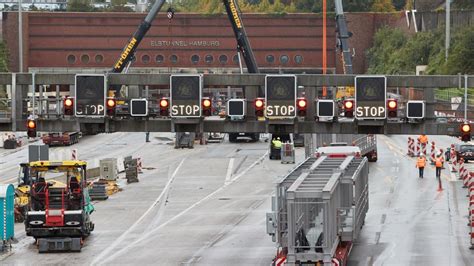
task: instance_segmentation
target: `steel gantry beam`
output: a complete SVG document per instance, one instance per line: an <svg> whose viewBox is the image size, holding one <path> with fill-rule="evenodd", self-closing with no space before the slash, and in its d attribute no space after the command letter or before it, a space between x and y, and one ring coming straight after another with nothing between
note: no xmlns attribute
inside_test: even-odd
<svg viewBox="0 0 474 266"><path fill-rule="evenodd" d="M289 120L269 120L259 121L250 116L246 120L235 122L215 117L196 119L175 119L156 117L139 118L135 117L107 117L98 119L86 118L65 117L59 113L54 116L44 116L40 111L37 115L38 131L52 132L84 130L91 127L97 132L159 132L182 131L215 132L231 132L330 133L344 134L365 133L388 134L417 134L422 133L436 135L458 135L459 123L438 123L433 113L435 102L429 98L426 104L428 112L425 119L416 123L380 121L364 121L341 119L335 122L317 122L312 112L306 116ZM72 94L75 78L75 74L41 73L32 74L2 73L0 77L0 85L10 86L9 101L11 101L9 115L0 115L0 131L20 131L26 129L26 120L31 109L35 108L31 90L34 81L35 86L44 85L66 86ZM433 95L435 89L442 88L457 88L466 84L468 88L474 88L474 76L387 76L387 83L389 88L415 88ZM204 76L204 88L222 88L235 87L244 89L247 94L265 85L265 74L209 74ZM137 91L146 86L158 86L166 91L169 87L170 74L109 74L107 78L108 86L119 85L128 85L130 95L140 95ZM354 75L303 75L297 75L298 86L303 86L306 93L323 87L354 86ZM42 90L35 90L36 98L42 99ZM314 101L308 100L309 110L314 110ZM148 97L151 102L159 100ZM58 104L62 99L56 99Z"/></svg>

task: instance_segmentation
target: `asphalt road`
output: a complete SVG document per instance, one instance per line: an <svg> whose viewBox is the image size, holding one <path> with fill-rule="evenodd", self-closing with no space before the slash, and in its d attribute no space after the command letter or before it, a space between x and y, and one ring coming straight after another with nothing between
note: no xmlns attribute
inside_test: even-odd
<svg viewBox="0 0 474 266"><path fill-rule="evenodd" d="M364 227L359 238L354 245L349 265L473 265L474 253L470 248L467 221L468 208L467 190L462 188L462 182L447 169L443 170L442 182L443 190L438 192L438 183L435 178L434 166L425 168L425 174L423 179L418 178L418 171L415 167L415 158L406 157L407 149L407 136L378 136L379 161L375 164L371 164L370 172L369 201L370 207ZM429 136L430 142L434 140L438 147L446 148L452 143L459 141L454 138L445 136ZM469 168L474 169L473 165L469 164Z"/></svg>
<svg viewBox="0 0 474 266"><path fill-rule="evenodd" d="M80 158L87 158L91 161L99 157L125 156L129 154L142 157L146 168L140 176L140 182L124 186L124 191L110 197L107 201L94 203L97 211L91 215L96 225L95 231L86 241L81 253L38 254L32 238L25 237L21 223L16 226L19 243L15 244L12 251L2 257L1 265L12 265L36 263L43 264L146 264L174 265L179 264L211 264L215 265L230 264L238 265L247 264L259 264L266 265L271 262L275 252L274 245L265 233L265 214L270 208L270 197L274 187L273 182L288 172L294 165L284 165L277 161L269 161L267 156L268 144L262 141L257 143L223 143L204 146L196 145L194 149L174 149L167 138L158 133L151 143L145 144L143 134L112 134L106 138L102 135L83 140L73 147L78 149ZM298 158L302 159L304 148L297 151ZM252 256L242 257L243 252ZM232 248L240 245L240 250ZM18 155L10 154L12 158Z"/></svg>
<svg viewBox="0 0 474 266"><path fill-rule="evenodd" d="M268 143L223 143L204 146L196 145L194 149L174 149L170 142L171 134L152 134L152 143L144 143L144 134L116 133L88 137L72 147L78 149L80 158L86 158L93 164L102 158L131 155L143 157L144 167L150 167L139 176L140 182L124 186L124 191L112 196L106 201L95 203L96 211L92 216L97 228L86 241L81 253L39 254L32 238L24 236L22 225L16 225L18 242L10 253L0 256L1 265L41 264L158 265L269 265L276 252L275 245L265 231L265 213L271 209L271 197L274 187L274 182L287 173L294 165L284 165L277 161L269 161L267 155ZM474 256L469 247L466 191L459 180L446 169L443 174L443 191L437 191L438 185L434 177L434 169L427 168L424 179L418 179L414 159L406 156L406 136L378 136L379 162L370 164L369 202L370 206L365 225L353 249L349 265L473 265ZM16 175L15 163L25 160L26 153L23 149L15 153L5 154L0 158L0 181L5 182ZM429 137L444 148L456 140L450 137ZM297 152L297 160L301 160L305 149L299 148ZM468 167L474 169L474 164L469 163Z"/></svg>

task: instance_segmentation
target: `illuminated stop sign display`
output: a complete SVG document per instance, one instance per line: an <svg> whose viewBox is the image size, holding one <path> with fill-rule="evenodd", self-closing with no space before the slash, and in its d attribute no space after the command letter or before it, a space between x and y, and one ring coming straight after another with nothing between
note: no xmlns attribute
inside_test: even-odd
<svg viewBox="0 0 474 266"><path fill-rule="evenodd" d="M386 112L386 92L387 82L385 76L355 76L355 117L358 119L385 119L387 115Z"/></svg>
<svg viewBox="0 0 474 266"><path fill-rule="evenodd" d="M296 117L296 104L297 86L296 75L267 75L265 79L265 94L266 98L265 109L265 116L268 118L292 118Z"/></svg>
<svg viewBox="0 0 474 266"><path fill-rule="evenodd" d="M203 83L202 80L202 75L171 75L170 80L170 103L171 117L181 117L183 118L200 117L202 112L201 103L201 99Z"/></svg>
<svg viewBox="0 0 474 266"><path fill-rule="evenodd" d="M77 74L75 77L75 88L76 104L74 105L75 109L75 116L80 117L105 117L106 86L106 82L105 75L89 74Z"/></svg>

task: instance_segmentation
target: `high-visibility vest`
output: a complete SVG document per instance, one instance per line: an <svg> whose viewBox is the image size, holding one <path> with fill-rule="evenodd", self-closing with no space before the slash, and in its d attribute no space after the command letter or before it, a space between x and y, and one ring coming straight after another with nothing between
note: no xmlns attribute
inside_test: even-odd
<svg viewBox="0 0 474 266"><path fill-rule="evenodd" d="M426 160L423 156L422 158L418 158L417 163L417 167L420 168L424 168L426 164Z"/></svg>
<svg viewBox="0 0 474 266"><path fill-rule="evenodd" d="M279 140L273 140L272 142L275 148L281 148L282 144L283 143Z"/></svg>
<svg viewBox="0 0 474 266"><path fill-rule="evenodd" d="M428 137L425 135L420 135L419 140L421 143L426 144L428 141Z"/></svg>
<svg viewBox="0 0 474 266"><path fill-rule="evenodd" d="M443 165L443 161L444 161L442 157L437 157L435 161L435 166L438 167L442 167Z"/></svg>

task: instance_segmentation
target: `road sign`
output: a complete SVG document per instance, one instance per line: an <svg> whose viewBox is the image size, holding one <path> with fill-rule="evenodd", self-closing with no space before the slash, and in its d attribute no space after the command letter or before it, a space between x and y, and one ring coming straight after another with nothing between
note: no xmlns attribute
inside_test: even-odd
<svg viewBox="0 0 474 266"><path fill-rule="evenodd" d="M462 97L451 97L451 109L453 110L457 110L459 107L460 103L462 103Z"/></svg>
<svg viewBox="0 0 474 266"><path fill-rule="evenodd" d="M74 106L74 112L75 116L80 117L105 117L106 84L105 75L93 74L76 74L75 79L75 91L76 103Z"/></svg>
<svg viewBox="0 0 474 266"><path fill-rule="evenodd" d="M335 104L333 100L318 100L317 105L317 116L320 118L333 118L335 115Z"/></svg>
<svg viewBox="0 0 474 266"><path fill-rule="evenodd" d="M230 117L244 117L246 113L246 103L245 99L229 99L227 103L227 115Z"/></svg>
<svg viewBox="0 0 474 266"><path fill-rule="evenodd" d="M407 118L414 119L423 119L425 115L425 102L423 101L408 101L407 104Z"/></svg>
<svg viewBox="0 0 474 266"><path fill-rule="evenodd" d="M386 119L387 115L386 108L386 92L387 82L385 76L355 76L355 117L358 119Z"/></svg>
<svg viewBox="0 0 474 266"><path fill-rule="evenodd" d="M148 103L147 99L131 99L130 103L131 107L130 112L131 116L147 116L148 114Z"/></svg>
<svg viewBox="0 0 474 266"><path fill-rule="evenodd" d="M173 117L187 118L200 117L202 112L201 103L202 90L203 84L202 79L202 75L171 75L170 80L170 106L171 112L170 116Z"/></svg>
<svg viewBox="0 0 474 266"><path fill-rule="evenodd" d="M292 118L296 117L296 99L297 81L295 75L266 75L265 80L265 117L270 118Z"/></svg>

